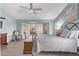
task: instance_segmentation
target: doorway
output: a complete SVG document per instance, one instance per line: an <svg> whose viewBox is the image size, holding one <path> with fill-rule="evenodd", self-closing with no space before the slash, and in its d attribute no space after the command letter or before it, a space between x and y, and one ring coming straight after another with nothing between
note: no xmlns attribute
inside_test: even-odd
<svg viewBox="0 0 79 59"><path fill-rule="evenodd" d="M21 29L22 37L23 35L24 39L28 39L31 35L33 33L34 33L38 36L46 34L48 34L48 25L45 23L32 23L34 24L30 23L24 23L23 25L22 23Z"/></svg>

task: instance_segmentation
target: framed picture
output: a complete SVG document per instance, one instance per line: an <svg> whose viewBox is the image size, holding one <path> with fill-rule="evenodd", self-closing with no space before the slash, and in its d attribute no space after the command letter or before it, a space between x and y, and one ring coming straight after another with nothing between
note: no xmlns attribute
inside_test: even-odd
<svg viewBox="0 0 79 59"><path fill-rule="evenodd" d="M2 27L3 21L0 21L0 30Z"/></svg>

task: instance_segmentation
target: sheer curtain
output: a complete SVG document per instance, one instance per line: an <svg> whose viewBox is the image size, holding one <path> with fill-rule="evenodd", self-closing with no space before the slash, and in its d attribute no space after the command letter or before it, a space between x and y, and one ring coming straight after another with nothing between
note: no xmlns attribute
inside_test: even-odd
<svg viewBox="0 0 79 59"><path fill-rule="evenodd" d="M36 24L36 32L38 36L43 35L43 24Z"/></svg>
<svg viewBox="0 0 79 59"><path fill-rule="evenodd" d="M26 38L28 39L30 36L30 24L26 24L26 28L25 26L26 32Z"/></svg>

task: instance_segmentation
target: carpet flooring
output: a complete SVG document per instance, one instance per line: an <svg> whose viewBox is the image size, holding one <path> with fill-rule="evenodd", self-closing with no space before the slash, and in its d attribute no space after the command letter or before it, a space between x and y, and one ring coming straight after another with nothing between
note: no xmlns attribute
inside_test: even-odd
<svg viewBox="0 0 79 59"><path fill-rule="evenodd" d="M1 47L0 46L1 50L0 48L1 52L0 50L1 53L1 56L32 56L32 54L23 54L23 48L24 40L19 40L21 41L12 41L9 43L7 44L9 45L5 45ZM79 50L78 53L73 53L61 52L41 52L38 54L33 56L79 56Z"/></svg>

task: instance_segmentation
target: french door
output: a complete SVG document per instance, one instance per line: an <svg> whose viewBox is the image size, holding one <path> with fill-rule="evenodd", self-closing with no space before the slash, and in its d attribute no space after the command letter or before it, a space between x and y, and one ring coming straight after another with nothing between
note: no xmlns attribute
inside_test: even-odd
<svg viewBox="0 0 79 59"><path fill-rule="evenodd" d="M43 24L24 24L24 29L23 30L25 31L23 31L25 35L25 38L29 38L31 36L31 32L34 32L38 35L43 35Z"/></svg>
<svg viewBox="0 0 79 59"><path fill-rule="evenodd" d="M30 24L27 23L25 24L23 24L22 29L23 36L26 38L24 39L28 39L31 35L32 32L36 33L38 37L39 36L45 34L47 34L48 30L47 31L48 27L46 24L46 26L42 23L31 24L29 23Z"/></svg>

